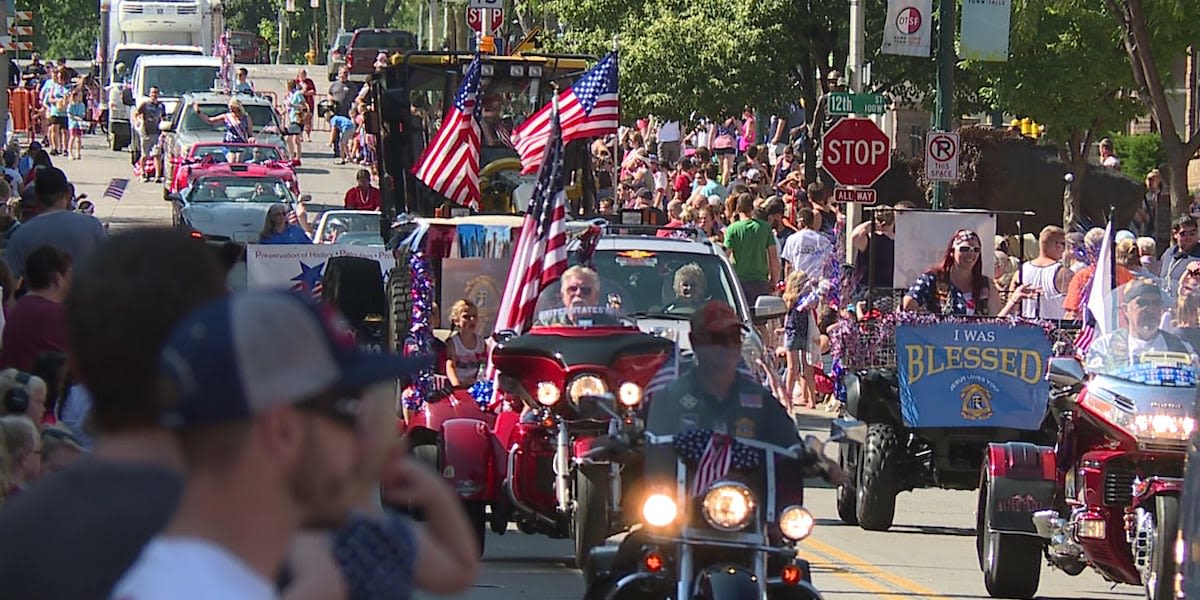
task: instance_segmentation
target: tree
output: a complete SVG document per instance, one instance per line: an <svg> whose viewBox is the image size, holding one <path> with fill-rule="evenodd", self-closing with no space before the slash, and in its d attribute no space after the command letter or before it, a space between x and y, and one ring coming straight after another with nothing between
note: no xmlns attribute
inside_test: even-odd
<svg viewBox="0 0 1200 600"><path fill-rule="evenodd" d="M16 4L17 10L30 10L34 12L34 40L36 48L52 59L61 57L78 58L92 58L95 52L100 23L98 4L95 0L19 0Z"/></svg>
<svg viewBox="0 0 1200 600"><path fill-rule="evenodd" d="M1047 125L1046 138L1057 146L1061 158L1073 174L1070 193L1064 199L1064 224L1070 226L1080 215L1081 191L1088 173L1087 164L1088 152L1096 133L1120 127L1138 114L1140 104L1127 93L1133 86L1120 42L1104 9L1087 0L1027 0L1021 10L1014 11L1010 34L1010 60L1002 63L976 62L968 64L968 70L977 72L985 82L982 93L994 107L1013 114L1027 116Z"/></svg>
<svg viewBox="0 0 1200 600"><path fill-rule="evenodd" d="M1200 130L1185 132L1185 136L1181 137L1166 96L1165 69L1175 58L1184 54L1188 45L1200 37L1200 26L1194 13L1194 0L1160 0L1148 8L1139 0L1106 0L1106 5L1120 27L1121 36L1141 99L1157 123L1167 158L1166 180L1170 191L1173 216L1187 214L1189 205L1187 182L1187 165L1200 149ZM1165 56L1167 62L1157 62Z"/></svg>

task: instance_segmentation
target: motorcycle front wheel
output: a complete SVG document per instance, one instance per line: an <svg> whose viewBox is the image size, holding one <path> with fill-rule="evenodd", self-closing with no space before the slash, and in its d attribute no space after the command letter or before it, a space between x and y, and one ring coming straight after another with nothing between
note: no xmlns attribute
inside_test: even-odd
<svg viewBox="0 0 1200 600"><path fill-rule="evenodd" d="M1167 600L1175 597L1175 576L1177 569L1175 562L1174 549L1179 523L1179 498L1171 495L1155 496L1154 529L1154 541L1151 553L1150 571L1145 583L1147 598L1151 600Z"/></svg>
<svg viewBox="0 0 1200 600"><path fill-rule="evenodd" d="M576 566L582 568L591 549L603 544L608 534L608 525L607 502L609 491L608 470L580 468L576 471L575 482L575 504L573 520Z"/></svg>

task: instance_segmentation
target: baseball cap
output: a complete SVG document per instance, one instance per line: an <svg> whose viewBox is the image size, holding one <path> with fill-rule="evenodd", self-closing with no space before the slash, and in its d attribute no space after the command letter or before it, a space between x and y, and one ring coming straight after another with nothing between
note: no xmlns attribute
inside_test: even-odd
<svg viewBox="0 0 1200 600"><path fill-rule="evenodd" d="M716 300L711 300L703 305L691 315L690 324L692 332L725 333L732 329L746 329L745 325L729 304Z"/></svg>
<svg viewBox="0 0 1200 600"><path fill-rule="evenodd" d="M428 357L404 357L394 354L364 353L355 342L349 322L332 307L317 304L312 299L284 291L258 291L233 294L197 309L174 328L161 354L160 374L165 402L161 419L164 426L180 429L247 420L276 406L303 405L330 392L358 390L377 383L408 375L431 363ZM340 420L353 421L358 405L340 400L326 409Z"/></svg>
<svg viewBox="0 0 1200 600"><path fill-rule="evenodd" d="M1124 302L1131 302L1136 299L1142 297L1162 299L1163 294L1159 286L1152 281L1144 279L1134 279L1127 284L1124 291Z"/></svg>

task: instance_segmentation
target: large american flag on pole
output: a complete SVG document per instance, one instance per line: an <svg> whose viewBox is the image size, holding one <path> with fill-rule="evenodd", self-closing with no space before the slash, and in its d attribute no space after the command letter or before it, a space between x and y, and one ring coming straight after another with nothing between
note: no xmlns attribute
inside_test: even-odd
<svg viewBox="0 0 1200 600"><path fill-rule="evenodd" d="M1110 303L1114 286L1115 269L1113 247L1113 226L1111 218L1105 229L1105 235L1101 245L1090 282L1086 301L1081 312L1083 324L1075 340L1075 346L1080 354L1085 354L1094 340L1113 329L1111 320L1112 316Z"/></svg>
<svg viewBox="0 0 1200 600"><path fill-rule="evenodd" d="M495 331L510 330L519 333L524 331L533 318L538 298L543 290L559 278L566 269L568 257L565 217L566 213L565 192L564 147L556 111L551 117L551 135L532 195L530 205L522 224L498 312ZM489 374L495 371L489 359Z"/></svg>
<svg viewBox="0 0 1200 600"><path fill-rule="evenodd" d="M575 140L603 136L617 132L619 114L617 53L614 51L605 56L601 61L557 97L562 142L567 143ZM521 124L513 133L515 148L520 155L523 175L537 171L551 136L551 106L547 105Z"/></svg>
<svg viewBox="0 0 1200 600"><path fill-rule="evenodd" d="M433 190L460 204L476 210L480 209L479 174L480 140L480 126L476 117L477 98L480 86L480 59L477 54L468 68L451 106L445 115L437 133L422 153L414 167L414 174Z"/></svg>

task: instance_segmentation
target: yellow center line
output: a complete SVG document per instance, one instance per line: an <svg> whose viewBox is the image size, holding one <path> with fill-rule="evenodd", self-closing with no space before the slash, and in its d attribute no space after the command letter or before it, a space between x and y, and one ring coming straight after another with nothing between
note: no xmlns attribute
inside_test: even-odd
<svg viewBox="0 0 1200 600"><path fill-rule="evenodd" d="M883 570L861 558L809 537L803 543L801 547L839 562L855 569L866 576L884 581L900 589L917 595L935 600L950 600L948 596L943 595L912 580Z"/></svg>
<svg viewBox="0 0 1200 600"><path fill-rule="evenodd" d="M807 548L801 547L801 556L810 562L811 568L819 565L829 567L829 574L865 592L878 596L885 596L894 594L895 590L867 577L854 572L840 565L837 560L819 553ZM821 591L821 583L813 572L813 585Z"/></svg>

